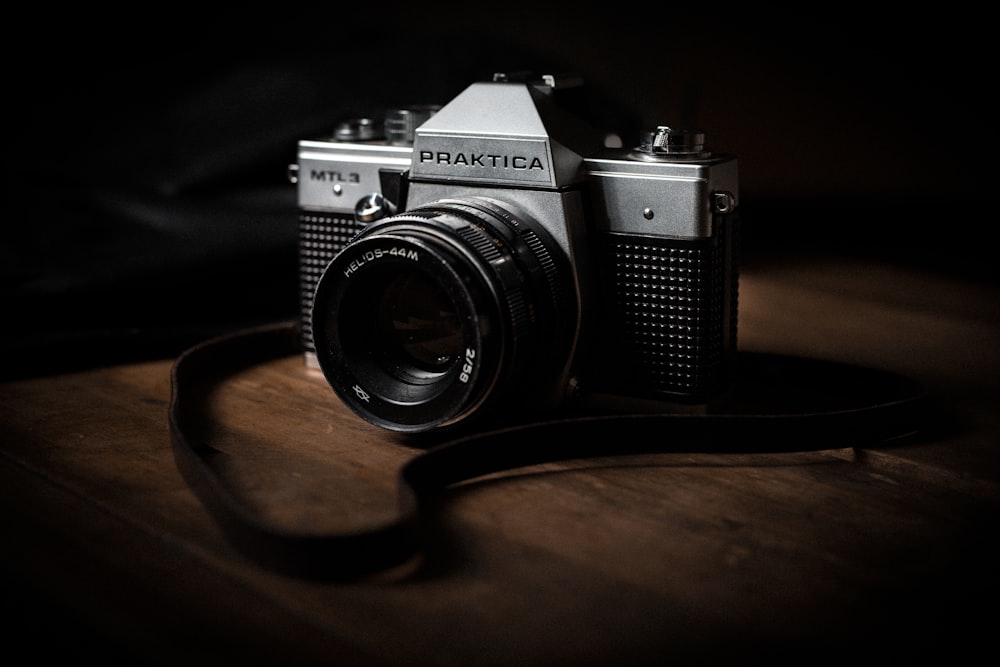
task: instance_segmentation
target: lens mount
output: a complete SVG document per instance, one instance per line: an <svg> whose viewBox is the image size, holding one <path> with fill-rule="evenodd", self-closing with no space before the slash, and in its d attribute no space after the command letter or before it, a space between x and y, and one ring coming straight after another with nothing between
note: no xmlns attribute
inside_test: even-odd
<svg viewBox="0 0 1000 667"><path fill-rule="evenodd" d="M313 333L317 359L326 378L343 402L367 421L387 429L415 432L466 420L485 412L532 373L540 374L533 381L544 381L554 358L560 355L565 360L576 324L575 309L564 294L569 279L550 240L508 212L480 199L443 202L384 219L366 228L332 260L318 284L313 307Z"/></svg>

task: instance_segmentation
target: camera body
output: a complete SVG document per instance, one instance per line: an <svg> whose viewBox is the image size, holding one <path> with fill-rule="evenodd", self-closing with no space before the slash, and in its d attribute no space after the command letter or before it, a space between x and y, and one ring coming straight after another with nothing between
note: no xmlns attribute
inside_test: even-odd
<svg viewBox="0 0 1000 667"><path fill-rule="evenodd" d="M660 126L643 135L635 148L606 147L607 139L558 103L563 79L517 80L498 74L493 81L474 83L443 107L390 110L381 133L371 121L342 126L331 139L301 140L292 173L299 192L301 317L306 364L320 368L337 394L360 416L387 429L410 432L471 423L498 410L549 412L578 398L647 399L687 404L706 403L726 389L737 336L738 252L738 177L736 157L705 151L703 134Z"/></svg>

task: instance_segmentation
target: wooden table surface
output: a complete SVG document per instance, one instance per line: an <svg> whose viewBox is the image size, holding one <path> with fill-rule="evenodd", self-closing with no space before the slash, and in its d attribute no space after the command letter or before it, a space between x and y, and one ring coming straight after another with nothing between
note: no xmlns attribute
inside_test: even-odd
<svg viewBox="0 0 1000 667"><path fill-rule="evenodd" d="M33 660L64 654L138 664L312 664L530 665L880 662L941 656L958 665L992 641L997 621L997 511L1000 500L1000 290L995 286L877 262L854 259L783 256L747 263L740 290L740 348L840 361L893 371L924 383L949 416L948 427L920 440L871 449L838 448L780 454L673 453L548 465L458 486L446 496L427 567L406 566L362 581L316 582L266 570L229 542L177 470L167 423L171 358L0 384L0 504L5 532L0 554L6 607L5 652L27 647ZM395 512L397 470L415 453L410 447L351 416L317 375L289 357L255 366L232 378L211 397L219 464L236 493L264 517L290 527L332 531L363 527Z"/></svg>

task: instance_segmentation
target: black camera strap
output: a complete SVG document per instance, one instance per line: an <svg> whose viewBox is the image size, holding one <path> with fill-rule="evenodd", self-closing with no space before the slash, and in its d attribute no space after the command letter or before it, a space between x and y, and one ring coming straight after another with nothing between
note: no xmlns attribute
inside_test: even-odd
<svg viewBox="0 0 1000 667"><path fill-rule="evenodd" d="M927 421L928 394L919 383L887 371L811 359L740 352L736 372L739 391L706 414L674 413L644 414L581 414L493 429L435 442L415 455L399 471L399 513L393 521L361 531L336 534L297 533L267 522L237 500L211 465L211 417L207 414L205 398L210 390L228 376L256 364L301 353L298 326L292 323L259 327L209 340L182 353L173 364L169 421L175 460L184 478L233 543L258 562L284 572L316 579L358 579L406 562L423 551L427 522L449 486L485 475L549 462L656 453L771 453L872 446L919 433Z"/></svg>

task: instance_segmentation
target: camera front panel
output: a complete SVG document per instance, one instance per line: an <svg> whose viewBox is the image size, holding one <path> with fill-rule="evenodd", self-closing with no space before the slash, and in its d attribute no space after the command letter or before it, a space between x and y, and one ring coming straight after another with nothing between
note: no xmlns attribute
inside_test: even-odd
<svg viewBox="0 0 1000 667"><path fill-rule="evenodd" d="M595 332L587 359L593 371L587 383L597 393L687 402L703 402L718 394L727 384L731 359L736 347L738 275L738 188L736 159L727 155L669 156L654 158L634 152L588 159L595 215L591 238L599 297L590 324Z"/></svg>
<svg viewBox="0 0 1000 667"><path fill-rule="evenodd" d="M711 237L692 240L602 232L594 236L596 262L599 269L601 301L599 305L592 359L595 371L592 383L606 393L690 402L707 400L724 389L737 339L738 265L736 255L738 229L733 215L716 221L716 232Z"/></svg>
<svg viewBox="0 0 1000 667"><path fill-rule="evenodd" d="M412 148L408 146L390 145L383 141L355 142L324 140L300 140L294 180L297 186L299 210L299 252L300 318L305 362L309 367L318 368L313 340L311 314L314 296L319 279L327 265L365 225L356 214L357 205L368 195L383 193L389 172L397 177L387 182L394 182L403 171L409 167Z"/></svg>
<svg viewBox="0 0 1000 667"><path fill-rule="evenodd" d="M312 312L315 293L321 276L329 263L364 226L355 219L354 215L332 212L299 211L299 273L300 319L302 331L302 340L307 366L317 368L312 331Z"/></svg>

